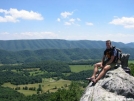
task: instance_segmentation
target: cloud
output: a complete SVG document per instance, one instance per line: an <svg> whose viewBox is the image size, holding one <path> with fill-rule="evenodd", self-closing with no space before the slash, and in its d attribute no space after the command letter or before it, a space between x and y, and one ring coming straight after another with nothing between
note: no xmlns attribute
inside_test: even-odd
<svg viewBox="0 0 134 101"><path fill-rule="evenodd" d="M75 19L71 18L73 19L68 20L71 22L75 22Z"/></svg>
<svg viewBox="0 0 134 101"><path fill-rule="evenodd" d="M2 32L4 33L0 33L0 37L1 35L0 40L12 40L25 39L55 39L59 36L58 35L52 32L26 32L18 33L14 33Z"/></svg>
<svg viewBox="0 0 134 101"><path fill-rule="evenodd" d="M79 20L80 21L82 20L79 18L70 18L71 14L72 16L74 12L65 12L67 11L63 12L60 14L62 18L61 19L59 18L56 20L59 22L63 21L65 26L66 24L67 26L74 25L79 26L81 25L77 24Z"/></svg>
<svg viewBox="0 0 134 101"><path fill-rule="evenodd" d="M81 19L79 18L77 18L77 21L81 21Z"/></svg>
<svg viewBox="0 0 134 101"><path fill-rule="evenodd" d="M65 22L64 25L72 25L71 22Z"/></svg>
<svg viewBox="0 0 134 101"><path fill-rule="evenodd" d="M72 24L74 24L76 20L72 18L73 19L71 19L68 21Z"/></svg>
<svg viewBox="0 0 134 101"><path fill-rule="evenodd" d="M89 22L86 22L86 25L91 26L93 26L93 23Z"/></svg>
<svg viewBox="0 0 134 101"><path fill-rule="evenodd" d="M60 18L57 18L57 21L60 22L61 21Z"/></svg>
<svg viewBox="0 0 134 101"><path fill-rule="evenodd" d="M41 14L31 11L21 10L13 9L15 8L10 8L10 10L8 10L0 9L0 13L4 13L4 16L0 16L0 22L18 22L21 20L19 19L33 20L43 20L43 18Z"/></svg>
<svg viewBox="0 0 134 101"><path fill-rule="evenodd" d="M2 17L0 15L0 22L18 22L20 21L12 16L8 16Z"/></svg>
<svg viewBox="0 0 134 101"><path fill-rule="evenodd" d="M73 14L73 12L62 12L61 15L63 18L67 18L69 16Z"/></svg>
<svg viewBox="0 0 134 101"><path fill-rule="evenodd" d="M110 22L108 23L116 25L121 25L125 27L123 28L134 28L134 17L124 17L120 18L116 18L114 19Z"/></svg>
<svg viewBox="0 0 134 101"><path fill-rule="evenodd" d="M71 20L70 18L68 22L67 20L64 24L65 25L75 25L79 26L81 25L74 23L78 20L77 19L71 18Z"/></svg>

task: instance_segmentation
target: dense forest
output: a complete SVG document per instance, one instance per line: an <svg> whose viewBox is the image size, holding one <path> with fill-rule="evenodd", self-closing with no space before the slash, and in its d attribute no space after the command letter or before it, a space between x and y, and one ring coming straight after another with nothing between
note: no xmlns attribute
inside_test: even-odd
<svg viewBox="0 0 134 101"><path fill-rule="evenodd" d="M0 85L5 84L3 83L10 82L11 84L18 85L29 84L40 83L42 82L42 78L53 78L56 80L63 79L72 81L72 82L68 87L68 89L64 88L65 87L61 88L54 87L56 88L53 88L58 90L55 92L50 92L48 91L43 93L39 93L43 90L42 89L40 85L39 88L33 88L23 87L24 90L32 90L37 91L37 94L26 96L16 91L22 89L18 87L14 88L12 88L4 87L0 86L0 101L42 101L79 101L80 98L83 91L81 88L85 88L88 84L88 81L85 80L85 78L91 76L93 70L87 70L76 73L71 72L69 65L78 65L89 64L87 63L93 64L98 61L94 61L90 60L92 61L76 62L72 62L70 63L58 61L44 61L29 63L20 64L14 65L8 64L0 66ZM43 71L44 73L45 74L32 75L30 74L31 70L36 69ZM134 77L134 64L130 62L129 66L131 70L131 75L133 75Z"/></svg>
<svg viewBox="0 0 134 101"><path fill-rule="evenodd" d="M0 50L0 63L2 64L6 64L23 63L34 62L46 60L50 60L63 61L69 62L79 60L86 60L90 59L94 60L99 59L99 61L102 57L104 49L81 49L78 48L74 49L49 49L33 50L35 51L29 50L17 51L13 52L15 51L10 51ZM122 52L124 53L128 53L130 54L130 58L128 59L133 60L134 58L134 53L133 55L134 48L121 48Z"/></svg>
<svg viewBox="0 0 134 101"><path fill-rule="evenodd" d="M79 64L79 63L70 63L55 61L39 61L41 62L37 62L14 65L4 65L0 66L0 85L5 84L3 83L10 82L11 84L18 85L29 84L40 83L42 82L42 78L55 78L55 80L63 79L72 81L72 82L68 87L68 89L62 88L53 88L58 90L55 92L45 92L40 94L38 93L42 91L40 86L37 90L37 88L31 88L25 87L22 89L26 90L35 90L37 91L37 95L26 96L16 91L21 89L20 87L13 88L13 89L0 86L0 101L22 101L71 101L79 101L79 99L83 91L83 90L79 88L83 87L87 87L85 86L89 83L84 79L92 74L92 70L84 71L77 73L72 73L69 67L69 64L76 65L74 64ZM30 75L30 71L34 69L38 69L45 72L44 74L34 75ZM86 82L82 84L76 81L81 81ZM97 61L90 61L92 64L96 62ZM80 64L81 65L84 63L80 62ZM66 75L66 74L70 74L71 75Z"/></svg>
<svg viewBox="0 0 134 101"><path fill-rule="evenodd" d="M40 61L42 62L30 63L18 65L6 65L0 66L0 84L3 84L5 82L9 82L16 85L25 84L29 84L38 83L42 82L42 78L47 78L56 77L69 80L83 80L92 73L92 70L84 71L77 73L73 73L72 74L68 64L64 62L50 61ZM25 70L27 69L31 69L29 68L39 68L39 70L44 71L45 71L45 73L40 75L34 76L30 75L29 71ZM70 73L70 75L66 76L65 77L64 73ZM93 64L97 61L92 61L89 63ZM11 71L13 70L16 70L16 72ZM79 74L80 76L80 77L78 76Z"/></svg>

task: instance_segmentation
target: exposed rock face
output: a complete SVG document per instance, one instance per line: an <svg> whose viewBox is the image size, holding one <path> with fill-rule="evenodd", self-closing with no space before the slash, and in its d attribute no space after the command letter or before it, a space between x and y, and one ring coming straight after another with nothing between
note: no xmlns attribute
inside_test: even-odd
<svg viewBox="0 0 134 101"><path fill-rule="evenodd" d="M122 68L123 67L118 67L117 69L111 70L107 72L103 79L99 80L95 85L92 85L92 82L88 85L83 95L80 100L81 101L134 101L134 77L125 72Z"/></svg>
<svg viewBox="0 0 134 101"><path fill-rule="evenodd" d="M122 68L124 68L128 67L128 61L130 54L122 54L121 61Z"/></svg>
<svg viewBox="0 0 134 101"><path fill-rule="evenodd" d="M125 72L130 74L130 68L128 66L128 61L130 54L122 54L121 59L121 65Z"/></svg>

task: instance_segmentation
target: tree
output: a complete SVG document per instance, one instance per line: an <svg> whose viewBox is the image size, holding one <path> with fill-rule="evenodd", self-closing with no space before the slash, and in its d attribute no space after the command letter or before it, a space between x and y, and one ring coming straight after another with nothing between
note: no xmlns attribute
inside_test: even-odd
<svg viewBox="0 0 134 101"><path fill-rule="evenodd" d="M130 63L129 66L131 71L131 75L134 76L134 64L132 63Z"/></svg>
<svg viewBox="0 0 134 101"><path fill-rule="evenodd" d="M52 95L50 99L50 101L79 101L82 94L82 90L80 88L79 84L76 82L72 82L70 86L69 84L69 89L63 89L65 88L61 89L57 89L59 90L53 94Z"/></svg>
<svg viewBox="0 0 134 101"><path fill-rule="evenodd" d="M37 94L39 94L41 92L42 94L42 88L40 84L39 85L39 86L37 90Z"/></svg>

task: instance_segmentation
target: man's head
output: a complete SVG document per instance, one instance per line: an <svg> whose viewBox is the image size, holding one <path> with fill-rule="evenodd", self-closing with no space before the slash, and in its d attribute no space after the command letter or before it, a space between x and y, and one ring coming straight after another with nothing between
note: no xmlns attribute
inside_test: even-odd
<svg viewBox="0 0 134 101"><path fill-rule="evenodd" d="M109 40L106 41L106 46L107 48L111 48L111 41Z"/></svg>

